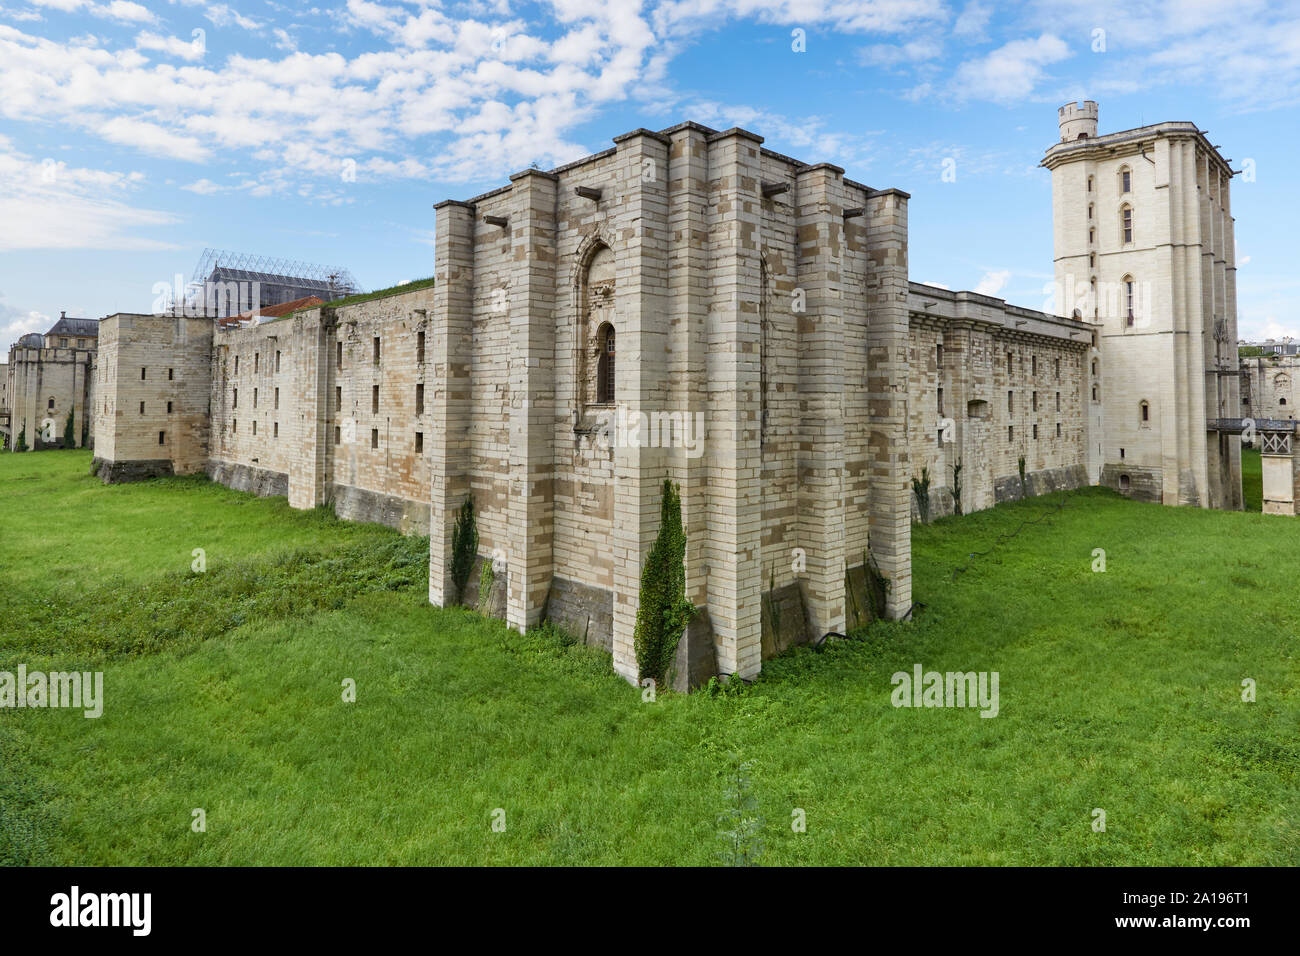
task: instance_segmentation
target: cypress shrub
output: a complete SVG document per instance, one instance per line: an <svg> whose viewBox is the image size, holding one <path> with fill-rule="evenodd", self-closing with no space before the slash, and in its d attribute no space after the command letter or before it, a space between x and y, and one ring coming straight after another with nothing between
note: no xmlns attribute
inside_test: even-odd
<svg viewBox="0 0 1300 956"><path fill-rule="evenodd" d="M695 608L686 598L684 565L686 537L681 518L681 507L678 488L666 478L663 485L660 529L643 568L634 633L634 645L640 679L651 678L659 686L673 661L678 643Z"/></svg>
<svg viewBox="0 0 1300 956"><path fill-rule="evenodd" d="M451 572L452 582L456 590L458 602L463 602L465 589L470 577L478 546L478 535L472 493L466 499L458 513L453 530Z"/></svg>

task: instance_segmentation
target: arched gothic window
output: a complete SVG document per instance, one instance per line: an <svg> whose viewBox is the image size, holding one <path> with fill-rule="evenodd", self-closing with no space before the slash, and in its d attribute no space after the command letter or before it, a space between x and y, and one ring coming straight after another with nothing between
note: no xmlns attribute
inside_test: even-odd
<svg viewBox="0 0 1300 956"><path fill-rule="evenodd" d="M587 258L581 276L579 289L581 308L579 336L580 349L578 402L586 404L608 404L614 402L613 366L614 330L616 326L615 287L615 256L608 247L599 244Z"/></svg>

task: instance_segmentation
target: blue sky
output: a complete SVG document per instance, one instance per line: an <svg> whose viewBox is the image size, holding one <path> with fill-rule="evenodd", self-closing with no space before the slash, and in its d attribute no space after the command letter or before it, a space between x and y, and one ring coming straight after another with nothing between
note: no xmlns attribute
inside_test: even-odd
<svg viewBox="0 0 1300 956"><path fill-rule="evenodd" d="M766 137L768 146L808 162L833 161L862 183L910 191L911 278L982 291L1044 309L1052 270L1050 180L1037 163L1057 137L1056 108L1067 100L1098 99L1102 133L1165 120L1195 120L1239 170L1250 159L1254 180L1232 182L1238 246L1240 334L1246 338L1300 334L1300 281L1292 219L1300 206L1295 163L1300 82L1300 8L1283 3L1042 0L1012 5L970 0L785 0L558 0L548 3L363 0L311 7L256 0L0 0L0 349L27 331L43 331L60 312L89 317L151 309L156 284L189 277L203 248L214 247L344 266L368 289L433 274L433 203L490 189L534 161L545 168L603 148L620 132L692 119L715 127L744 126Z"/></svg>

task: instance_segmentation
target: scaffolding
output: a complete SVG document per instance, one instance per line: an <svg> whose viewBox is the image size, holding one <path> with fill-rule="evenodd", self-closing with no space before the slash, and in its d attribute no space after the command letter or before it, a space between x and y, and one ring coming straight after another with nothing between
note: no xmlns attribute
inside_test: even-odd
<svg viewBox="0 0 1300 956"><path fill-rule="evenodd" d="M328 302L364 291L346 268L318 265L281 258L207 248L200 256L190 284L189 306L209 315L225 316L272 306L312 296Z"/></svg>

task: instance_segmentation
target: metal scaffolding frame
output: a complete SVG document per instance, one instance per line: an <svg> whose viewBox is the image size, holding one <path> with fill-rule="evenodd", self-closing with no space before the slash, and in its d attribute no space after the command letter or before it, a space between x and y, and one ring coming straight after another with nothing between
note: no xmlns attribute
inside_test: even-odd
<svg viewBox="0 0 1300 956"><path fill-rule="evenodd" d="M334 298L357 294L364 291L346 268L317 265L283 258L206 248L201 255L194 271L192 282L198 284L206 283L218 268L230 274L242 273L241 278L267 283L319 285L323 289L335 293Z"/></svg>

